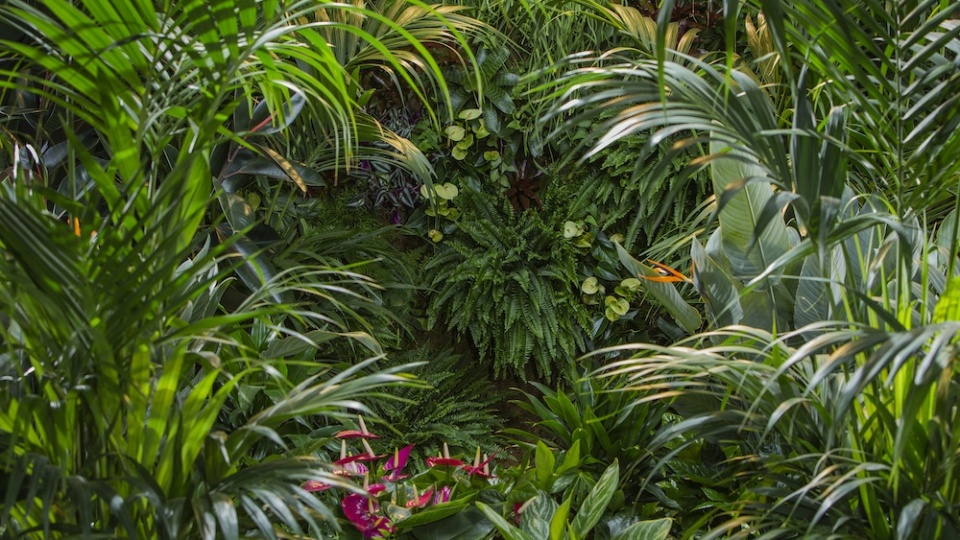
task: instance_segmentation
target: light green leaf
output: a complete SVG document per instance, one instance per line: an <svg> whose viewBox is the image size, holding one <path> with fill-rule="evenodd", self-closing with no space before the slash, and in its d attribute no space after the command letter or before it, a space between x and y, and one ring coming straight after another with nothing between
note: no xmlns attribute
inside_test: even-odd
<svg viewBox="0 0 960 540"><path fill-rule="evenodd" d="M543 488L549 490L550 486L547 484L554 472L556 458L555 457L552 450L542 441L538 441L536 446L535 459L535 471L538 482L543 486Z"/></svg>
<svg viewBox="0 0 960 540"><path fill-rule="evenodd" d="M581 291L588 295L592 295L598 292L600 287L597 278L592 275L584 280L581 286Z"/></svg>
<svg viewBox="0 0 960 540"><path fill-rule="evenodd" d="M481 511L494 525L500 533L504 536L506 540L543 540L535 538L506 521L500 514L496 512L484 503L478 502L477 506Z"/></svg>
<svg viewBox="0 0 960 540"><path fill-rule="evenodd" d="M642 521L634 524L619 533L611 540L665 540L669 535L672 523L671 518L663 518L656 520Z"/></svg>
<svg viewBox="0 0 960 540"><path fill-rule="evenodd" d="M564 238L573 238L581 236L585 232L582 226L572 221L566 221L564 224L564 228L563 232Z"/></svg>
<svg viewBox="0 0 960 540"><path fill-rule="evenodd" d="M473 120L479 118L482 114L481 109L472 108L474 109L465 109L458 114L458 118L465 120Z"/></svg>
<svg viewBox="0 0 960 540"><path fill-rule="evenodd" d="M564 532L567 526L567 518L569 514L572 498L568 497L555 512L550 522L550 527L549 531L550 535L550 540L563 540L564 536Z"/></svg>
<svg viewBox="0 0 960 540"><path fill-rule="evenodd" d="M466 134L465 130L462 126L456 125L452 125L445 128L444 133L448 139L452 141L457 142L462 140Z"/></svg>

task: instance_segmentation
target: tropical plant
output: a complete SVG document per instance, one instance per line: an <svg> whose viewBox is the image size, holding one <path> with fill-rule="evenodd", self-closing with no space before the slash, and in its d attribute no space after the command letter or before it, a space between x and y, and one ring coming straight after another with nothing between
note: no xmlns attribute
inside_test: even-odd
<svg viewBox="0 0 960 540"><path fill-rule="evenodd" d="M566 359L584 350L586 332L589 328L589 318L576 293L579 282L576 272L576 250L562 236L562 225L554 219L551 224L547 213L529 212L515 213L506 201L499 204L493 196L478 191L463 190L457 200L462 216L455 231L438 244L438 253L423 266L434 290L427 310L429 328L441 323L449 330L468 333L482 360L493 366L495 373L502 376L509 372L525 378L534 372L544 377L553 376L556 366L566 365Z"/></svg>
<svg viewBox="0 0 960 540"><path fill-rule="evenodd" d="M362 405L357 401L383 385L407 381L400 367L373 372L373 360L352 365L315 361L315 350L345 330L327 313L344 307L337 300L344 278L363 287L362 278L336 270L293 265L276 272L253 242L235 234L255 227L248 203L224 185L248 150L267 156L303 189L305 174L267 143L256 142L309 117L328 126L331 144L348 156L356 147L356 96L350 79L314 26L296 24L297 18L317 2L213 4L192 1L167 4L115 1L13 0L0 5L5 41L0 42L0 101L5 108L0 205L0 300L3 380L0 384L0 475L5 488L0 527L6 537L105 536L158 538L266 536L318 533L331 512L300 485L309 480L337 481L324 461L293 448L291 435L304 417L335 418ZM243 408L244 384L251 381L266 388L273 401L263 407ZM228 224L218 221L210 193L220 197ZM252 460L252 448L273 447L272 459ZM363 13L363 8L339 4L328 8ZM368 336L356 333L353 340L376 348ZM230 277L240 270L245 286Z"/></svg>
<svg viewBox="0 0 960 540"><path fill-rule="evenodd" d="M574 380L565 389L554 390L535 382L540 397L524 392L526 400L513 402L532 416L532 431L513 428L504 431L530 450L536 450L536 465L550 468L551 456L547 455L547 444L563 451L563 468L558 467L557 475L538 487L550 493L562 492L576 503L584 500L606 468L619 462L619 478L626 497L639 501L642 486L652 473L657 458L650 450L650 443L665 424L664 417L668 405L661 403L644 403L625 393L609 391L621 387L623 382L584 377L580 369L571 368ZM653 484L646 486L656 493L657 488Z"/></svg>
<svg viewBox="0 0 960 540"><path fill-rule="evenodd" d="M511 524L496 510L481 502L476 505L507 540L528 540L543 539L547 540L586 539L603 518L618 486L619 476L619 465L614 461L603 473L577 510L575 515L570 518L572 498L567 498L558 505L548 493L541 492L515 509L518 524ZM612 540L665 540L669 535L671 522L668 518L652 521L636 521L627 525L618 524L611 532L608 525L606 531Z"/></svg>
<svg viewBox="0 0 960 540"><path fill-rule="evenodd" d="M721 226L703 248L694 243L694 281L708 302L707 316L718 326L735 321L758 326L729 326L691 337L671 347L632 345L609 353L635 352L634 358L606 366L603 371L632 379L626 386L672 404L685 417L651 446L682 440L660 461L663 465L703 439L720 443L742 484L736 495L716 503L725 520L711 514L690 530L710 529L710 536L785 538L914 538L956 535L956 437L956 426L955 323L957 251L956 218L946 216L947 203L957 204L956 182L960 168L952 158L960 148L957 126L959 80L955 76L960 39L959 5L940 2L865 2L847 11L821 0L803 0L789 4L769 1L751 3L765 12L782 84L775 102L748 71L704 63L634 62L611 71L584 69L572 76L580 103L603 102L621 112L609 122L602 146L632 132L658 129L655 138L693 130L699 141L710 140L710 153L696 163L713 165ZM661 286L651 268L631 261L653 286ZM681 407L677 397L700 397L696 407ZM785 112L774 105L788 94L791 108ZM939 231L936 242L926 229L932 225ZM737 6L728 2L727 13L737 13Z"/></svg>
<svg viewBox="0 0 960 540"><path fill-rule="evenodd" d="M504 393L496 388L480 370L475 370L466 378L463 370L457 368L463 365L463 357L449 349L426 345L391 355L391 364L422 364L417 377L430 387L398 387L390 393L398 399L371 403L371 407L384 424L380 431L385 441L395 446L414 444L423 449L438 449L444 444L456 449L472 449L478 447L491 454L501 447L495 435L504 422L494 407L504 399Z"/></svg>
<svg viewBox="0 0 960 540"><path fill-rule="evenodd" d="M335 534L337 538L373 538L384 537L406 539L422 537L471 540L487 539L494 526L470 504L480 493L496 491L489 485L496 477L491 473L493 456L482 455L478 449L474 461L466 462L450 457L447 446L436 456L427 457L423 468L418 472L413 471L415 464L407 468L416 445L411 444L380 455L375 453L374 446L383 448L379 436L367 430L364 420L360 416L358 428L340 431L332 438L340 442L340 458L334 462L336 474L355 484L355 490L339 490L344 486L315 481L309 482L303 487L310 492L325 492L328 496L338 500L347 527ZM358 439L363 445L358 453L355 445L347 442Z"/></svg>

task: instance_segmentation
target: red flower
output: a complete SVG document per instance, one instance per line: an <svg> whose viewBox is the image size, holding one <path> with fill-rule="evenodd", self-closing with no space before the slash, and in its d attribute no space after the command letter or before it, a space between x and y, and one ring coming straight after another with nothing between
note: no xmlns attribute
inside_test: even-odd
<svg viewBox="0 0 960 540"><path fill-rule="evenodd" d="M415 496L411 499L407 501L406 506L408 508L421 508L425 506L430 503L431 498L433 495L433 489L429 489L419 496Z"/></svg>
<svg viewBox="0 0 960 540"><path fill-rule="evenodd" d="M435 467L437 466L458 468L463 466L466 464L462 461L457 459L441 457L428 457L426 461L429 467Z"/></svg>
<svg viewBox="0 0 960 540"><path fill-rule="evenodd" d="M334 462L337 465L344 465L355 462L361 462L376 461L382 459L385 455L374 455L371 453L364 452L366 453L357 454L352 456L348 456Z"/></svg>

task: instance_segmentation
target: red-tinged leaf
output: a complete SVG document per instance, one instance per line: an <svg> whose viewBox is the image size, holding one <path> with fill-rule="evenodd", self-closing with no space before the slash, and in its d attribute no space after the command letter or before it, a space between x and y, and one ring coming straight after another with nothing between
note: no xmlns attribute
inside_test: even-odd
<svg viewBox="0 0 960 540"><path fill-rule="evenodd" d="M357 438L364 439L377 439L381 438L380 436L372 433L366 433L361 431L355 430L345 430L337 433L334 437L338 439L353 439Z"/></svg>

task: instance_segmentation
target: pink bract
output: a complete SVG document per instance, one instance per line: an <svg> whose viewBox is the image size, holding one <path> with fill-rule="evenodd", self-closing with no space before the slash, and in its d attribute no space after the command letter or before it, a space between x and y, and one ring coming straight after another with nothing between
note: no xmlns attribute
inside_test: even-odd
<svg viewBox="0 0 960 540"><path fill-rule="evenodd" d="M433 504L440 504L444 503L449 502L452 494L452 489L448 486L444 486L436 492L434 499Z"/></svg>
<svg viewBox="0 0 960 540"><path fill-rule="evenodd" d="M414 446L415 445L411 444L398 451L392 456L388 460L384 466L384 470L388 471L396 469L399 472L404 468L411 452Z"/></svg>
<svg viewBox="0 0 960 540"><path fill-rule="evenodd" d="M351 493L343 498L341 506L347 519L367 538L374 538L383 537L385 533L392 533L395 529L388 519L379 514L380 508L378 502L363 495L355 493Z"/></svg>

